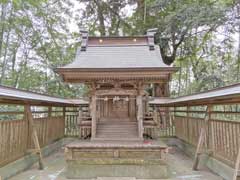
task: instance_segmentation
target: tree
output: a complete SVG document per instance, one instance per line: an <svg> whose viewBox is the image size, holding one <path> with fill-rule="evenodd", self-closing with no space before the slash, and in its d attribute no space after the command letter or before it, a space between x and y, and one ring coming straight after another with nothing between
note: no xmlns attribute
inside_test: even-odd
<svg viewBox="0 0 240 180"><path fill-rule="evenodd" d="M62 83L59 77L55 74L54 69L56 67L65 64L73 59L77 44L75 44L76 38L69 31L67 23L71 17L71 9L72 5L70 1L58 0L41 0L37 1L33 0L28 0L24 1L18 0L1 2L0 23L0 72L0 84L8 85L14 87L32 90L40 92L47 92L51 94L58 94L63 96L67 94L75 95L76 91L80 91L79 86L71 90L68 86Z"/></svg>
<svg viewBox="0 0 240 180"><path fill-rule="evenodd" d="M214 32L221 25L227 20L227 13L230 9L228 2L224 4L218 1L204 0L199 1L185 0L174 0L170 1L166 0L148 0L145 4L146 12L138 9L142 9L143 3L138 6L136 11L130 19L135 34L140 33L146 32L147 29L155 27L159 29L156 35L158 43L160 47L162 57L164 62L169 65L174 62L178 54L178 49L184 42L188 37L192 37L197 36L203 34ZM146 23L143 23L143 17L146 16ZM191 32L195 30L194 34ZM145 13L144 15L141 13Z"/></svg>

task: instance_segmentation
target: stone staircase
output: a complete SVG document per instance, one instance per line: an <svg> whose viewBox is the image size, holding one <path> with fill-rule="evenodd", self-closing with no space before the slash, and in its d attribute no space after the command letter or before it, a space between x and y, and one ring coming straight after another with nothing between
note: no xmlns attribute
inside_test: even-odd
<svg viewBox="0 0 240 180"><path fill-rule="evenodd" d="M139 140L138 135L138 126L136 121L131 121L127 119L115 119L117 120L112 119L110 120L99 120L101 121L97 124L96 139L97 140Z"/></svg>

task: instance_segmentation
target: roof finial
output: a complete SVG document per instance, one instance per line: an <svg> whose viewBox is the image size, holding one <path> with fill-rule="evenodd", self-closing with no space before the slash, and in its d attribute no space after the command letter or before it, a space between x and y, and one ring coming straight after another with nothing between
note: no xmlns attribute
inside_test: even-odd
<svg viewBox="0 0 240 180"><path fill-rule="evenodd" d="M147 32L148 41L149 47L150 50L154 50L154 36L156 33L158 29L156 28L151 28L153 29L148 29Z"/></svg>
<svg viewBox="0 0 240 180"><path fill-rule="evenodd" d="M86 51L87 46L88 42L88 31L83 29L81 30L80 31L82 37L81 40L82 41L81 44L81 51Z"/></svg>

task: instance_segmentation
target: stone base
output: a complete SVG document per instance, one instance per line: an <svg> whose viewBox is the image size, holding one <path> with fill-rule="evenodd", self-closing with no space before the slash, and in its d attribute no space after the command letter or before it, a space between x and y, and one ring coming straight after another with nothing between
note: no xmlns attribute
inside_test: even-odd
<svg viewBox="0 0 240 180"><path fill-rule="evenodd" d="M125 159L95 159L93 160L89 159L83 159L79 160L67 160L67 165L66 178L76 179L80 178L81 179L87 179L101 177L135 177L138 179L157 179L168 178L168 169L166 164L161 160L147 160Z"/></svg>
<svg viewBox="0 0 240 180"><path fill-rule="evenodd" d="M67 165L66 174L67 178L76 179L87 179L101 177L135 177L139 179L157 179L168 178L168 167L165 161L164 155L167 147L164 143L160 143L152 141L147 143L145 142L105 142L82 142L71 144L66 146L65 153Z"/></svg>

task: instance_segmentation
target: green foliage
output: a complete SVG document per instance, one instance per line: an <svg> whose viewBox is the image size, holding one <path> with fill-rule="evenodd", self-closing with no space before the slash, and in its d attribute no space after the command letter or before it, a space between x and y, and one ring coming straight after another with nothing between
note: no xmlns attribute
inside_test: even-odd
<svg viewBox="0 0 240 180"><path fill-rule="evenodd" d="M68 96L72 97L82 93L82 90L77 87L70 89L69 85L63 84L58 76L54 71L55 68L71 62L75 55L76 47L76 39L69 31L67 22L71 19L71 9L72 5L69 1L61 0L57 1L49 0L41 0L37 1L33 0L14 0L12 1L3 1L0 5L1 10L0 17L0 69L0 84L2 84L19 88L61 96Z"/></svg>

